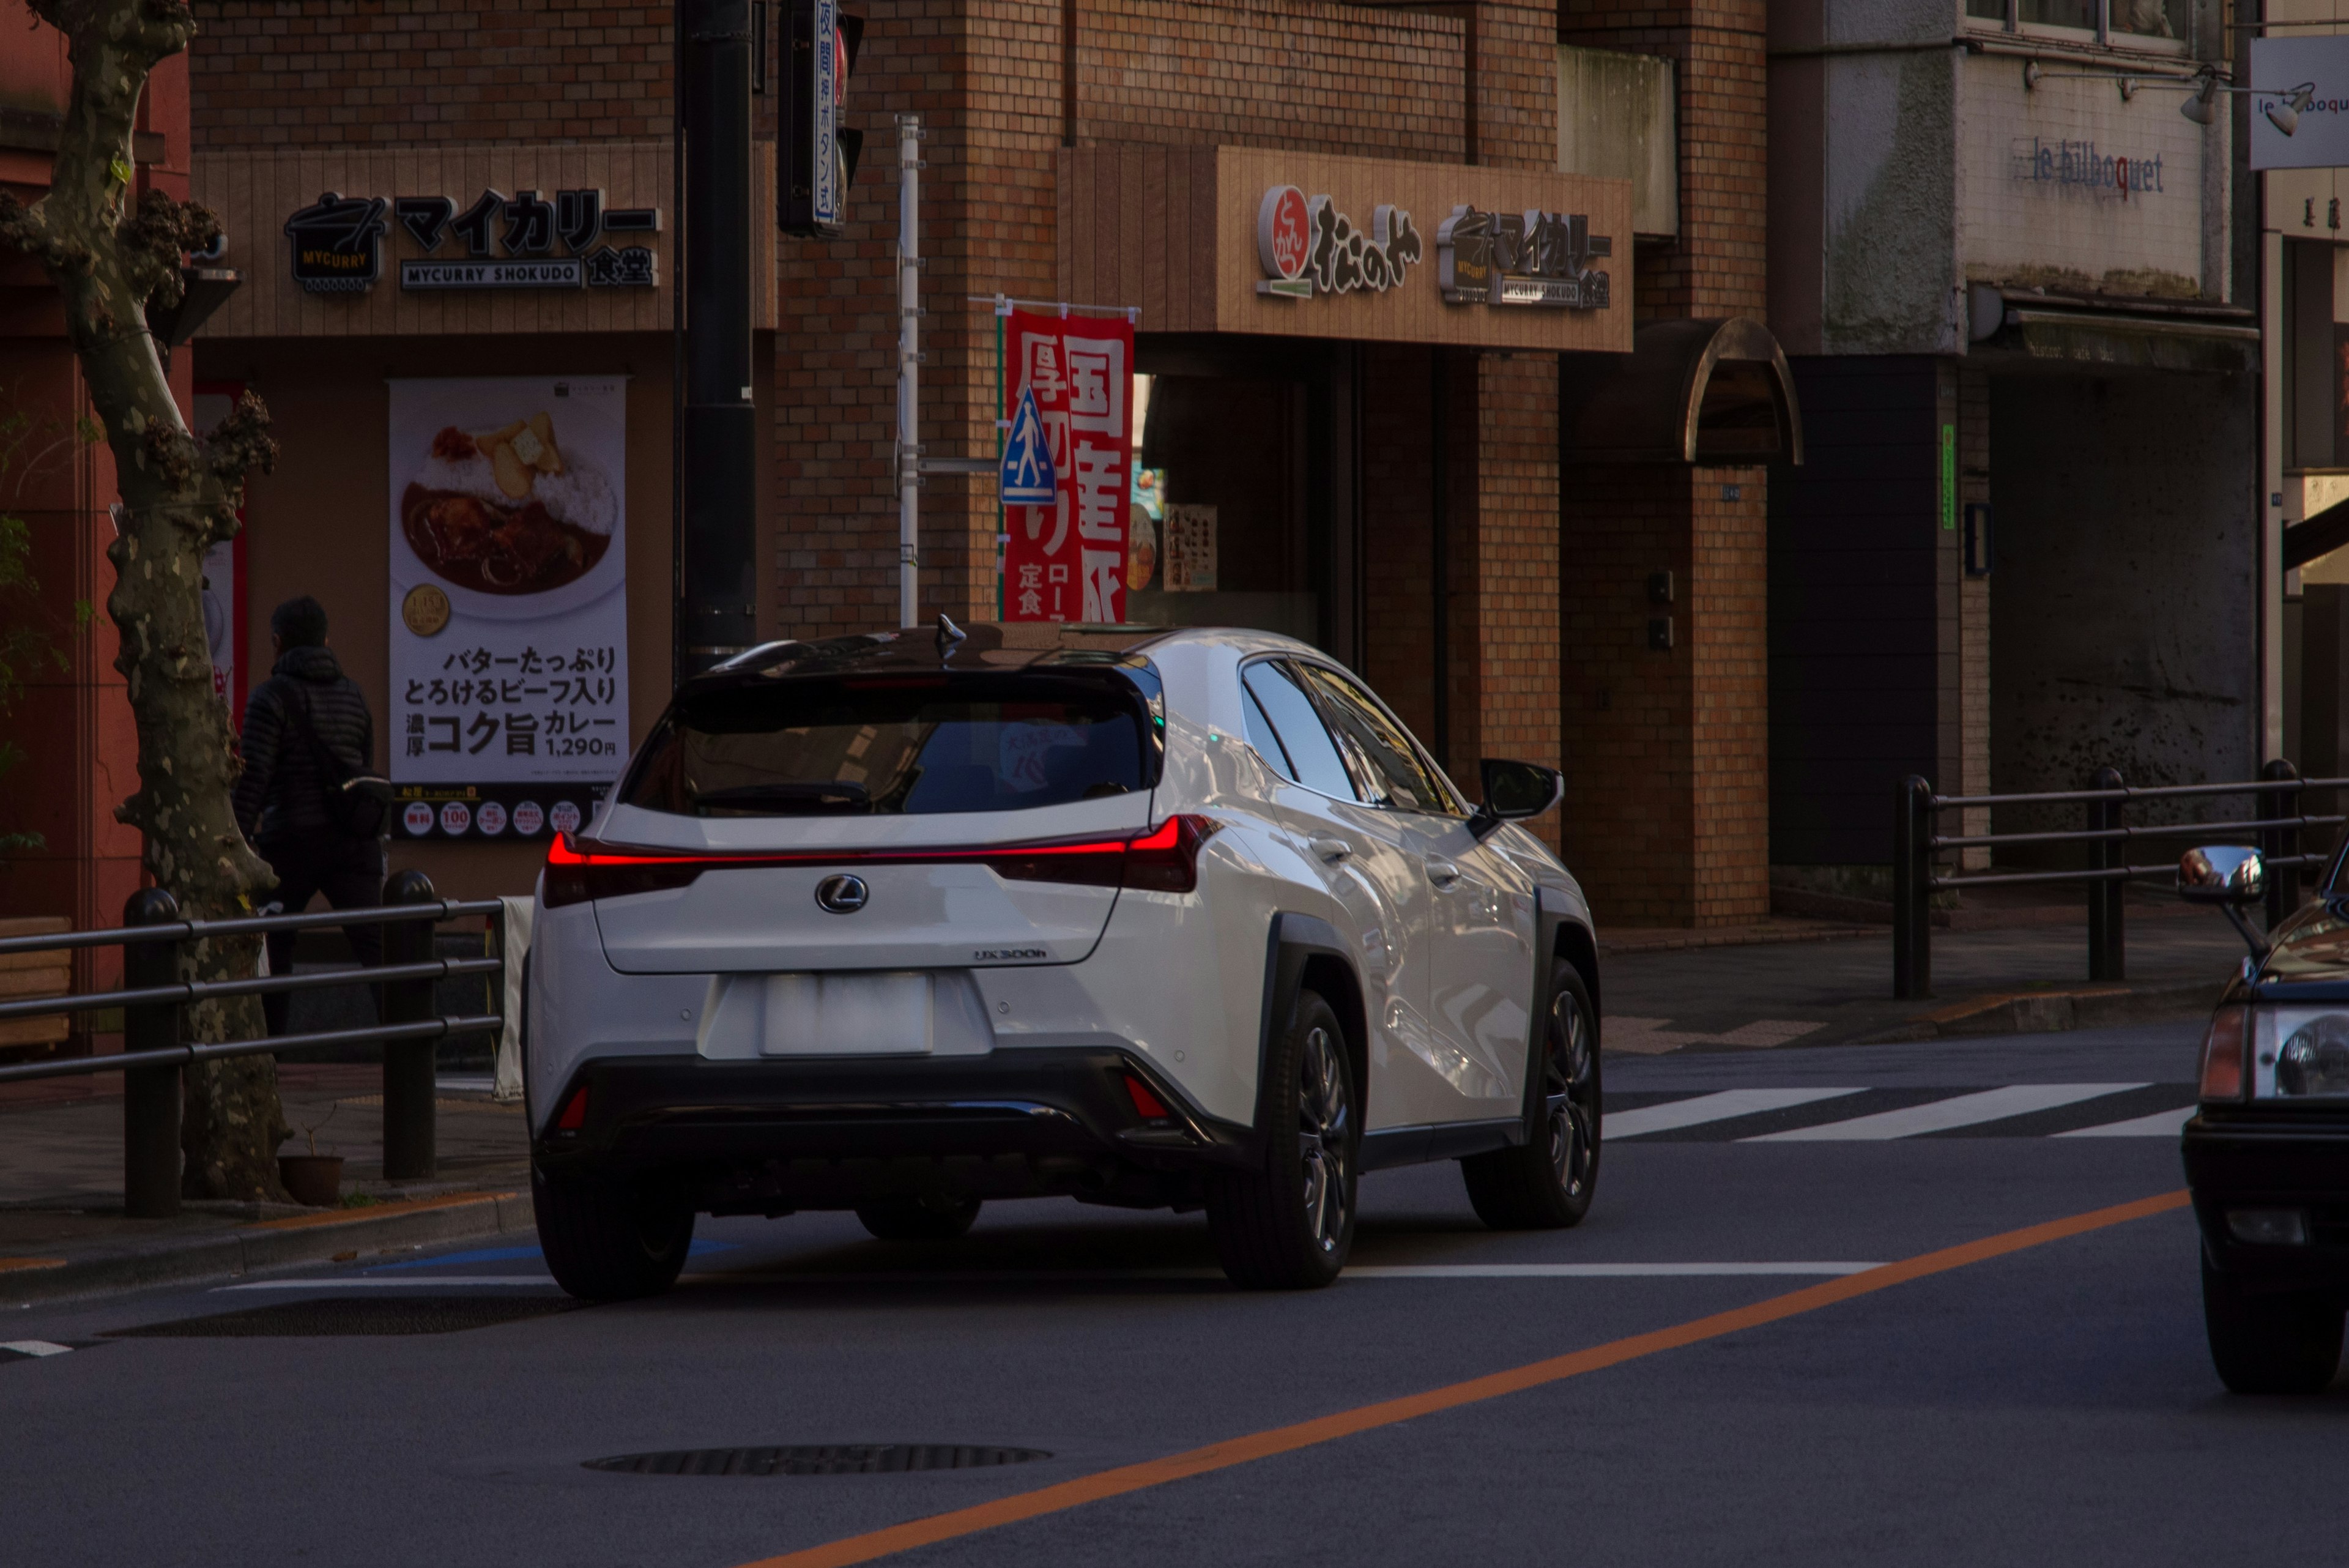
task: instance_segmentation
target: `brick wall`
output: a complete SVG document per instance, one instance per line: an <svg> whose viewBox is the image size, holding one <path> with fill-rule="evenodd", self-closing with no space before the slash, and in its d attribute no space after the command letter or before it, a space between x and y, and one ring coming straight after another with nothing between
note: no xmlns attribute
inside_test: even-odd
<svg viewBox="0 0 2349 1568"><path fill-rule="evenodd" d="M1672 654L1690 665L1692 832L1688 898L1692 924L1734 924L1768 914L1769 818L1767 643L1767 543L1765 470L1754 468L1702 467L1689 471L1690 550L1683 612L1686 646Z"/></svg>
<svg viewBox="0 0 2349 1568"><path fill-rule="evenodd" d="M1667 57L1676 64L1682 231L1675 243L1640 247L1637 269L1638 308L1642 318L1766 314L1766 74L1764 0L1688 0L1658 7L1632 0L1560 0L1557 26L1558 42Z"/></svg>
<svg viewBox="0 0 2349 1568"><path fill-rule="evenodd" d="M434 0L334 0L323 5L275 0L192 0L199 33L191 53L193 130L200 148L215 149L357 143L385 146L533 140L641 139L667 133L670 124L670 5L564 3L561 0L503 0L496 5L436 4Z"/></svg>
<svg viewBox="0 0 2349 1568"><path fill-rule="evenodd" d="M1476 683L1454 706L1451 768L1464 786L1476 791L1477 758L1488 756L1555 764L1560 754L1560 650L1557 585L1560 579L1558 390L1556 360L1546 356L1477 356L1475 554L1468 571L1454 574L1467 596L1455 606L1455 627L1474 639L1472 657L1458 659ZM1528 826L1555 848L1561 841L1558 817L1550 814Z"/></svg>

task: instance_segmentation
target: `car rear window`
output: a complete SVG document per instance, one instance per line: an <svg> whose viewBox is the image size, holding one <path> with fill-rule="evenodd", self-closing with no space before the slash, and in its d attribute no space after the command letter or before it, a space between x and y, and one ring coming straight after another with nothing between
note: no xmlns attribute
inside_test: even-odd
<svg viewBox="0 0 2349 1568"><path fill-rule="evenodd" d="M1154 774L1148 711L1139 693L1112 678L1010 674L778 680L681 695L656 728L620 793L624 804L678 815L716 817L834 815L921 815L1019 810L1114 795L1148 788Z"/></svg>

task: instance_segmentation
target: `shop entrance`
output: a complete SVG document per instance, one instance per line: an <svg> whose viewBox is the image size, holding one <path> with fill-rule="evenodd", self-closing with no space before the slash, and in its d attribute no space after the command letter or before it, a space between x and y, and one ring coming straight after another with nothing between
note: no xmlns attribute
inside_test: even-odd
<svg viewBox="0 0 2349 1568"><path fill-rule="evenodd" d="M1133 400L1139 447L1126 614L1133 623L1171 626L1240 626L1292 635L1358 667L1361 635L1357 353L1351 344L1147 334L1137 337Z"/></svg>

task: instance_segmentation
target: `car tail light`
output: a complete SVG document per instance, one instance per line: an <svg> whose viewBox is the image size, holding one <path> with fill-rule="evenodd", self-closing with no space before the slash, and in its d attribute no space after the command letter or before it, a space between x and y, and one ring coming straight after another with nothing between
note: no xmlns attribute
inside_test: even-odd
<svg viewBox="0 0 2349 1568"><path fill-rule="evenodd" d="M983 847L891 850L841 850L723 855L683 855L606 846L559 834L549 848L542 896L547 908L688 887L705 871L792 867L953 864L982 864L1004 878L1176 892L1195 890L1197 849L1221 826L1212 817L1179 814L1140 836L1059 840Z"/></svg>
<svg viewBox="0 0 2349 1568"><path fill-rule="evenodd" d="M583 1085L574 1089L555 1120L554 1127L557 1131L574 1133L580 1131L585 1124L588 1102L588 1091L586 1085Z"/></svg>
<svg viewBox="0 0 2349 1568"><path fill-rule="evenodd" d="M2199 1079L2199 1098L2206 1102L2240 1101L2244 1098L2246 1050L2250 1011L2240 1007L2222 1007L2214 1014L2204 1040Z"/></svg>
<svg viewBox="0 0 2349 1568"><path fill-rule="evenodd" d="M1171 1114L1163 1101L1138 1077L1129 1075L1124 1079L1126 1090L1139 1115L1146 1120L1171 1120Z"/></svg>
<svg viewBox="0 0 2349 1568"><path fill-rule="evenodd" d="M543 899L548 909L595 899L669 889L690 885L712 861L708 857L585 851L571 835L560 834L550 846L544 874Z"/></svg>
<svg viewBox="0 0 2349 1568"><path fill-rule="evenodd" d="M1128 846L1123 881L1125 887L1185 894L1195 890L1197 857L1200 846L1219 829L1221 824L1203 815L1185 814L1171 816L1154 832L1132 841Z"/></svg>

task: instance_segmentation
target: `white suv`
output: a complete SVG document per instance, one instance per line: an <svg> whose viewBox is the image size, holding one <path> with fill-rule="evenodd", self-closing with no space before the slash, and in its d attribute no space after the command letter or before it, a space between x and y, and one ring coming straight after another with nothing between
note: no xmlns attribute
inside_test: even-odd
<svg viewBox="0 0 2349 1568"><path fill-rule="evenodd" d="M1571 1226L1590 1204L1599 1153L1599 980L1591 918L1577 883L1537 839L1510 824L1557 804L1559 774L1525 763L1484 762L1485 804L1472 809L1394 717L1347 671L1301 642L1254 631L1092 632L1047 626L952 627L768 646L684 685L585 836L557 842L541 877L524 1018L537 1224L554 1278L574 1295L613 1299L667 1289L684 1260L695 1217L851 1208L877 1237L947 1239L968 1230L983 1199L1063 1194L1089 1203L1206 1210L1220 1260L1240 1285L1296 1288L1329 1283L1348 1256L1361 1170L1454 1158L1477 1213L1496 1228Z"/></svg>

